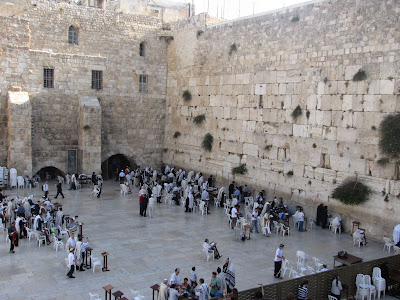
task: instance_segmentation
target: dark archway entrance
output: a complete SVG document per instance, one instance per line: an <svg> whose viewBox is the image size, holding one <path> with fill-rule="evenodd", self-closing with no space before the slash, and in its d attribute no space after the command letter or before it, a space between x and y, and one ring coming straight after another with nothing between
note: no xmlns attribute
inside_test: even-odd
<svg viewBox="0 0 400 300"><path fill-rule="evenodd" d="M111 156L102 163L102 170L103 178L106 179L117 178L119 173L121 170L125 170L126 167L131 167L130 161L122 154L117 154Z"/></svg>
<svg viewBox="0 0 400 300"><path fill-rule="evenodd" d="M65 173L63 172L59 169L55 167L49 166L47 167L45 167L39 170L36 174L40 176L41 180L53 180L57 178L57 176L60 176L65 178Z"/></svg>

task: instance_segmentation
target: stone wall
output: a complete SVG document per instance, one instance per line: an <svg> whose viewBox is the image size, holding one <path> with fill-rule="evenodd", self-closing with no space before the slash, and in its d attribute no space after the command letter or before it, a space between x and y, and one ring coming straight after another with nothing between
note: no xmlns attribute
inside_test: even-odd
<svg viewBox="0 0 400 300"><path fill-rule="evenodd" d="M32 123L33 139L32 144L34 173L46 166L52 166L66 171L67 149L84 150L79 142L85 135L80 125L79 97L84 96L97 98L101 108L101 127L96 129L99 133L101 158L96 158L94 164L92 154L82 156L90 161L82 162L82 166L86 165L98 172L102 161L106 160L109 155L120 153L143 164L161 165L164 128L167 63L166 53L167 41L157 38L162 26L160 19L145 16L129 15L96 9L46 1L38 1L36 5L27 5L17 16L0 18L3 33L0 37L0 128L6 129L7 125L6 95L9 85L19 85L22 90L30 93L32 105ZM54 88L43 88L43 67L54 67ZM103 70L103 87L100 91L91 88L92 70ZM72 25L79 29L78 45L68 43L68 29ZM139 75L148 75L147 93L139 92ZM0 164L6 164L7 143L0 143ZM142 41L146 43L146 57L139 56L139 45ZM4 140L8 138L1 129Z"/></svg>
<svg viewBox="0 0 400 300"><path fill-rule="evenodd" d="M167 114L165 136L164 163L214 174L221 185L233 179L241 183L246 183L257 189L266 189L270 197L276 194L290 203L301 203L306 206L306 214L314 218L317 204L326 203L334 216L340 212L344 217L346 230L351 229L352 220L359 220L372 236L390 235L400 212L400 201L396 196L400 191L397 159L391 159L384 167L377 162L382 156L378 147L380 121L388 114L400 111L400 62L398 16L400 9L395 0L321 1L208 27L200 17L172 24L174 38L168 52ZM330 196L332 190L345 179L353 176L370 186L374 193L365 205L354 207L345 206ZM209 153L201 148L203 136L209 132L214 136L213 150ZM231 169L245 163L249 171L245 175L232 176ZM206 114L205 124L193 125L193 117L200 114ZM365 71L366 79L354 82L353 77L361 69ZM184 90L190 90L193 100L185 102L181 95ZM302 114L296 119L291 116L298 105ZM180 137L173 139L175 131L182 132ZM389 202L383 201L385 194L389 194ZM199 27L205 32L197 34Z"/></svg>

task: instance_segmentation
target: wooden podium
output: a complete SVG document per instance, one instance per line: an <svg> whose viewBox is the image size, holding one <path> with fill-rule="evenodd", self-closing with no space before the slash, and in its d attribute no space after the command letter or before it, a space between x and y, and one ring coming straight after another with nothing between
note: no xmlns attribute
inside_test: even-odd
<svg viewBox="0 0 400 300"><path fill-rule="evenodd" d="M102 271L111 271L108 268L108 257L109 253L108 252L105 252L101 253L103 257L103 266Z"/></svg>

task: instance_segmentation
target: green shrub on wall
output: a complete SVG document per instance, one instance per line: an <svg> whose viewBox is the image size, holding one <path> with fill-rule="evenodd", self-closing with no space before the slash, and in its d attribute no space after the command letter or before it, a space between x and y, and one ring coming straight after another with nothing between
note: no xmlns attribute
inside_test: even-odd
<svg viewBox="0 0 400 300"><path fill-rule="evenodd" d="M213 142L213 136L209 133L207 133L204 137L202 142L202 146L206 151L210 151L212 150Z"/></svg>
<svg viewBox="0 0 400 300"><path fill-rule="evenodd" d="M193 123L196 124L201 124L204 120L205 122L205 114L200 114L193 118Z"/></svg>
<svg viewBox="0 0 400 300"><path fill-rule="evenodd" d="M380 136L379 147L383 153L396 156L400 155L400 115L398 112L397 114L387 115L383 120L380 125Z"/></svg>
<svg viewBox="0 0 400 300"><path fill-rule="evenodd" d="M240 174L242 175L246 173L247 171L247 169L246 164L241 164L241 165L232 169L232 174Z"/></svg>
<svg viewBox="0 0 400 300"><path fill-rule="evenodd" d="M340 185L333 191L331 197L337 199L341 202L347 205L359 205L367 201L369 196L371 192L370 188L356 179L352 178L348 178Z"/></svg>
<svg viewBox="0 0 400 300"><path fill-rule="evenodd" d="M182 135L181 134L179 131L175 131L174 136L173 134L173 138L177 138Z"/></svg>
<svg viewBox="0 0 400 300"><path fill-rule="evenodd" d="M186 101L190 101L192 99L192 95L190 91L189 90L185 90L182 95L182 96L185 102Z"/></svg>

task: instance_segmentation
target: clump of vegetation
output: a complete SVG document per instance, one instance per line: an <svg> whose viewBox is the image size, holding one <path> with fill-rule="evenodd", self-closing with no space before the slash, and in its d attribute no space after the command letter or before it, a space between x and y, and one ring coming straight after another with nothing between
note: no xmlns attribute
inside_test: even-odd
<svg viewBox="0 0 400 300"><path fill-rule="evenodd" d="M297 119L301 114L302 116L302 110L300 106L298 105L294 110L291 115L295 121L296 119L297 121Z"/></svg>
<svg viewBox="0 0 400 300"><path fill-rule="evenodd" d="M377 160L377 163L380 165L387 165L385 164L389 163L389 159L385 157L383 158L381 158Z"/></svg>
<svg viewBox="0 0 400 300"><path fill-rule="evenodd" d="M272 145L268 144L263 148L268 151L269 150L272 148Z"/></svg>
<svg viewBox="0 0 400 300"><path fill-rule="evenodd" d="M201 124L204 120L205 122L205 116L204 114L200 114L193 118L193 123L196 124Z"/></svg>
<svg viewBox="0 0 400 300"><path fill-rule="evenodd" d="M190 91L189 90L185 90L182 94L182 99L183 97L184 101L190 101L192 99L192 95Z"/></svg>
<svg viewBox="0 0 400 300"><path fill-rule="evenodd" d="M197 31L197 38L199 38L204 32L204 31L200 29L198 30Z"/></svg>
<svg viewBox="0 0 400 300"><path fill-rule="evenodd" d="M306 112L306 117L308 120L310 116L310 112L308 109Z"/></svg>
<svg viewBox="0 0 400 300"><path fill-rule="evenodd" d="M237 47L236 43L233 43L230 47L229 54L230 56L235 52L237 51Z"/></svg>
<svg viewBox="0 0 400 300"><path fill-rule="evenodd" d="M291 176L295 175L294 174L292 170L290 172L289 170L286 174L286 175Z"/></svg>
<svg viewBox="0 0 400 300"><path fill-rule="evenodd" d="M361 69L359 69L357 73L354 75L352 80L355 81L362 81L366 79L367 77L367 75L365 71Z"/></svg>
<svg viewBox="0 0 400 300"><path fill-rule="evenodd" d="M400 154L400 115L398 112L397 114L387 115L383 120L380 125L380 136L379 147L383 153L396 156L396 155Z"/></svg>
<svg viewBox="0 0 400 300"><path fill-rule="evenodd" d="M374 126L371 126L372 131L373 130L376 130L377 129L376 126L372 125Z"/></svg>
<svg viewBox="0 0 400 300"><path fill-rule="evenodd" d="M240 174L242 175L246 173L247 171L247 169L246 164L241 164L241 165L232 169L232 174Z"/></svg>
<svg viewBox="0 0 400 300"><path fill-rule="evenodd" d="M337 199L344 204L349 205L359 205L367 201L369 196L371 192L370 188L356 179L354 178L347 178L342 184L335 188L335 189L332 193L331 197Z"/></svg>
<svg viewBox="0 0 400 300"><path fill-rule="evenodd" d="M206 151L210 151L212 150L213 142L213 136L209 133L207 133L204 137L202 142L202 146Z"/></svg>
<svg viewBox="0 0 400 300"><path fill-rule="evenodd" d="M179 131L175 131L174 135L173 136L174 139L179 138L177 137L181 136L181 133Z"/></svg>
<svg viewBox="0 0 400 300"><path fill-rule="evenodd" d="M60 9L60 12L62 12L64 11L64 8L60 7L59 11Z"/></svg>
<svg viewBox="0 0 400 300"><path fill-rule="evenodd" d="M326 84L328 80L328 77L324 77L323 82Z"/></svg>
<svg viewBox="0 0 400 300"><path fill-rule="evenodd" d="M315 148L317 148L317 144L315 143L313 143L312 147Z"/></svg>
<svg viewBox="0 0 400 300"><path fill-rule="evenodd" d="M90 125L84 125L83 128L83 130L89 130L91 128Z"/></svg>
<svg viewBox="0 0 400 300"><path fill-rule="evenodd" d="M290 20L293 22L298 22L299 20L299 16L295 15L297 16L295 16Z"/></svg>
<svg viewBox="0 0 400 300"><path fill-rule="evenodd" d="M384 196L384 201L387 202L389 202L389 197L387 193L385 197Z"/></svg>

